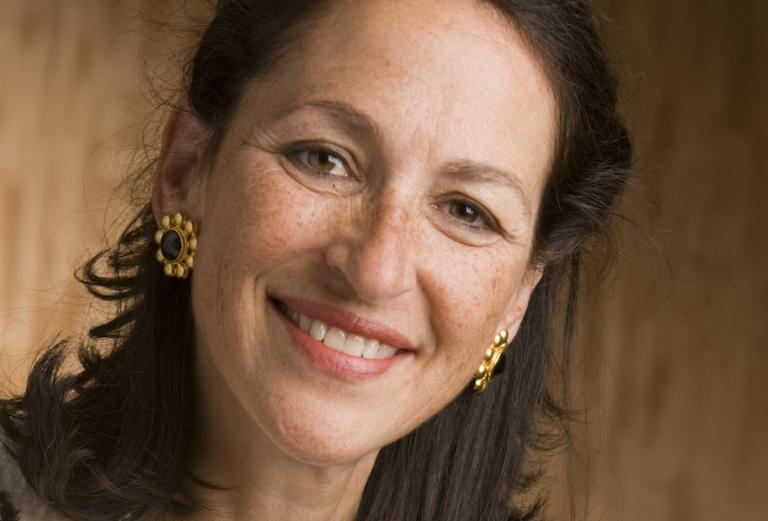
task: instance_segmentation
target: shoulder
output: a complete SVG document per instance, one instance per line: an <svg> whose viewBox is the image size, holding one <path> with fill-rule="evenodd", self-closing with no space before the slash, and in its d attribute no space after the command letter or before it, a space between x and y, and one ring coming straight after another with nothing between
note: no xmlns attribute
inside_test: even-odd
<svg viewBox="0 0 768 521"><path fill-rule="evenodd" d="M36 495L28 485L16 463L7 453L4 447L0 443L0 521L65 521L65 519L48 508Z"/></svg>
<svg viewBox="0 0 768 521"><path fill-rule="evenodd" d="M0 521L18 521L18 511L13 503L12 504L9 497L4 490L0 489Z"/></svg>

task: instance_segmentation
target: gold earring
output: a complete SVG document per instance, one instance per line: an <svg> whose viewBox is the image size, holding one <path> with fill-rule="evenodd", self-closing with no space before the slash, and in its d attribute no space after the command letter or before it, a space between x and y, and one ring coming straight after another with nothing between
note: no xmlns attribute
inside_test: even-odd
<svg viewBox="0 0 768 521"><path fill-rule="evenodd" d="M194 264L194 257L197 247L197 225L183 213L177 212L172 215L163 215L162 220L162 226L155 234L155 241L159 246L155 257L164 267L164 274L170 277L187 278Z"/></svg>
<svg viewBox="0 0 768 521"><path fill-rule="evenodd" d="M483 361L474 374L474 391L478 394L485 392L489 385L492 379L494 369L499 361L500 358L504 353L509 344L509 339L508 330L502 330L494 337L492 345L485 351Z"/></svg>

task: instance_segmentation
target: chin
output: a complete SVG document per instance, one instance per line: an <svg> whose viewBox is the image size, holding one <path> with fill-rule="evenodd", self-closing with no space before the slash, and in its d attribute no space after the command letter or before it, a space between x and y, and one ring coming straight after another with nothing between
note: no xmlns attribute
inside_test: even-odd
<svg viewBox="0 0 768 521"><path fill-rule="evenodd" d="M294 460L313 465L349 464L379 450L383 442L377 439L373 432L373 426L364 428L359 416L336 410L331 412L321 407L303 407L299 406L279 415L272 426L262 425L273 443L279 447Z"/></svg>

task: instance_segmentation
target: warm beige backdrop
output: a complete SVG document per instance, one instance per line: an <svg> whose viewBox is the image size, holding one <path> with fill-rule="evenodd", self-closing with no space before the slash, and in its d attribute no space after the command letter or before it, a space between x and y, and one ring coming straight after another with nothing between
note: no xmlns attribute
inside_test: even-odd
<svg viewBox="0 0 768 521"><path fill-rule="evenodd" d="M622 226L622 255L585 332L584 346L577 365L586 373L586 384L576 385L577 395L590 404L589 425L579 430L581 447L588 443L591 455L577 459L577 481L589 488L588 520L665 521L761 521L768 510L768 364L766 314L768 307L768 209L768 170L761 154L768 145L768 34L761 25L768 19L768 4L756 1L729 3L723 0L615 2L601 1L613 22L611 32L625 79L629 120L637 141L639 185L625 211L639 226ZM170 9L179 2L124 0L6 0L0 3L0 326L1 376L6 387L17 386L40 340L56 331L79 332L89 302L70 277L75 263L114 234L104 216L119 213L122 203L112 200L113 187L135 162L136 141L151 106L139 70L145 61L156 78L167 32L145 19L186 20L189 13Z"/></svg>

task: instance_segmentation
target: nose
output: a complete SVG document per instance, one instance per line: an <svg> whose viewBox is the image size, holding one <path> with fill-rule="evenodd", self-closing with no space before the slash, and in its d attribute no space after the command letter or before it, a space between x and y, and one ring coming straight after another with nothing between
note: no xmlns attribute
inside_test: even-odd
<svg viewBox="0 0 768 521"><path fill-rule="evenodd" d="M335 238L326 250L326 262L343 280L356 297L365 302L378 302L397 297L412 288L415 282L415 272L413 264L413 220L407 211L400 205L384 203L367 207L368 211L350 233Z"/></svg>

